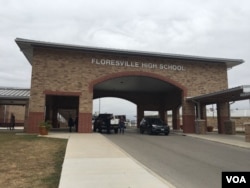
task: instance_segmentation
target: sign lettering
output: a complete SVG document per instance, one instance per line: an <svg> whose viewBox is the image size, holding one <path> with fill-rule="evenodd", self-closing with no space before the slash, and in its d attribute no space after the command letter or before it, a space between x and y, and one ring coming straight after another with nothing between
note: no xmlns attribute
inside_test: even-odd
<svg viewBox="0 0 250 188"><path fill-rule="evenodd" d="M244 176L239 177L237 176L226 176L227 182L228 183L232 183L230 182L237 183L246 183L246 181L244 177Z"/></svg>
<svg viewBox="0 0 250 188"><path fill-rule="evenodd" d="M222 172L222 188L229 188L233 187L242 188L249 188L250 186L250 172Z"/></svg>
<svg viewBox="0 0 250 188"><path fill-rule="evenodd" d="M149 63L134 61L121 60L109 59L102 59L92 58L91 60L91 64L106 66L110 66L125 67L139 68L150 69L170 70L175 71L185 71L185 70L184 66L180 65L170 64L163 64Z"/></svg>

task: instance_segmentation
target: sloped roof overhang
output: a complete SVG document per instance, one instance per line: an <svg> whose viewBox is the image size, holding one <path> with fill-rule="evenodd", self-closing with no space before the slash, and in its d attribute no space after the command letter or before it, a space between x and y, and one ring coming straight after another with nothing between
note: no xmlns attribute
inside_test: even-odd
<svg viewBox="0 0 250 188"><path fill-rule="evenodd" d="M223 102L231 102L243 100L250 99L250 85L243 85L245 86L240 86L220 91L202 95L193 97L187 97L187 101L191 101L193 102L207 105L212 104Z"/></svg>
<svg viewBox="0 0 250 188"><path fill-rule="evenodd" d="M10 88L0 88L0 105L26 105L29 100L30 94L30 89L11 88Z"/></svg>
<svg viewBox="0 0 250 188"><path fill-rule="evenodd" d="M229 59L223 58L203 57L199 56L183 55L176 54L162 53L157 53L153 52L124 50L116 49L104 48L100 48L84 46L75 45L63 44L59 43L45 42L33 40L18 38L16 38L15 41L29 62L32 66L33 49L36 47L50 48L59 49L90 52L107 53L109 53L123 55L134 55L148 57L153 57L166 58L170 59L196 61L200 62L219 63L225 63L227 68L231 68L238 65L243 63L245 61L241 59Z"/></svg>

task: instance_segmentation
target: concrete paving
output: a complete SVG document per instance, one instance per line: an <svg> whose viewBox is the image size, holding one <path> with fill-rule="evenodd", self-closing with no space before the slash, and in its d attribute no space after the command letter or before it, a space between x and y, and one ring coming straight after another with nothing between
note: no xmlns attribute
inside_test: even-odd
<svg viewBox="0 0 250 188"><path fill-rule="evenodd" d="M146 188L149 187L160 188L175 187L163 179L146 167L135 160L125 152L102 135L97 133L88 134L68 133L50 133L50 137L67 138L68 142L60 181L59 188L83 187L92 188L106 188L104 187L113 188L127 188L142 187ZM198 139L203 139L244 148L250 148L250 143L245 141L244 135L220 135L216 133L210 133L205 135L191 134L185 134L178 132L173 133L194 137Z"/></svg>
<svg viewBox="0 0 250 188"><path fill-rule="evenodd" d="M127 188L142 187L146 188L149 187L160 188L175 187L168 182L134 159L129 155L102 135L97 133L88 134L55 132L50 132L48 137L61 138L68 139L68 142L65 155L59 187L60 188L84 187L91 188L106 188L104 187L113 188ZM188 134L178 131L174 131L173 133L211 141L225 144L238 147L246 148L250 149L250 142L246 142L244 134L229 135L219 134L216 132L208 133L204 135L196 134ZM23 129L18 127L14 131L15 133L22 134ZM1 128L0 132L11 132L6 128Z"/></svg>
<svg viewBox="0 0 250 188"><path fill-rule="evenodd" d="M245 135L241 134L229 135L223 134L219 134L216 132L210 132L206 134L192 134L180 133L176 132L176 134L181 134L187 136L193 137L196 138L203 139L211 141L225 144L239 147L246 148L250 148L250 142L246 142L245 139Z"/></svg>
<svg viewBox="0 0 250 188"><path fill-rule="evenodd" d="M59 188L85 187L88 188L132 188L136 187L153 188L151 187L159 188L174 187L166 181L141 164L136 161L126 153L102 135L97 133L89 134L79 134L75 133L69 134L62 134L52 134L51 137L60 137L69 138L68 142L60 181Z"/></svg>

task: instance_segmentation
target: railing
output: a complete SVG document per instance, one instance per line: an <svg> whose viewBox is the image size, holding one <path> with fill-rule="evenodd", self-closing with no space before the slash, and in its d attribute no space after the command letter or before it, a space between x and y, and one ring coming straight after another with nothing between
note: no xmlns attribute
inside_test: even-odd
<svg viewBox="0 0 250 188"><path fill-rule="evenodd" d="M0 121L0 127L9 127L12 125L9 123L1 123ZM24 125L24 123L15 123L15 127L23 127Z"/></svg>

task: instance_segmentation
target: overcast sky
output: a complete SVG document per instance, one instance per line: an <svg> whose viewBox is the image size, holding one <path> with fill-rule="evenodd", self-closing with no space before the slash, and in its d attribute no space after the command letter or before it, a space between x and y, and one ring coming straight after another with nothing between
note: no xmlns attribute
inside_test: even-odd
<svg viewBox="0 0 250 188"><path fill-rule="evenodd" d="M22 38L50 42L54 42L87 46L114 48L179 54L238 59L242 59L246 62L228 71L229 88L241 85L250 85L250 0L211 0L207 1L203 0L150 0L0 0L0 86L15 87L30 87L31 75L31 66L25 58L14 41L17 38Z"/></svg>

